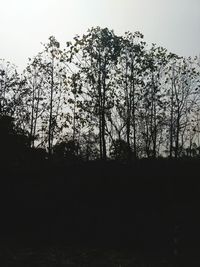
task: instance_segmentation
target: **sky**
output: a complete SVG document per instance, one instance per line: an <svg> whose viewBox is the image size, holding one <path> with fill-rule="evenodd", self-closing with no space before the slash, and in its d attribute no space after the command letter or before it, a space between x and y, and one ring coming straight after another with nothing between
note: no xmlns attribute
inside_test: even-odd
<svg viewBox="0 0 200 267"><path fill-rule="evenodd" d="M25 67L29 57L33 57L42 50L42 43L46 43L51 35L55 36L63 47L67 41L71 41L76 34L80 35L86 32L88 28L98 26L103 27L107 27L114 30L116 34L123 35L125 31L139 31L144 34L144 39L148 44L155 43L166 48L171 52L176 53L182 56L191 56L200 55L200 0L0 0L0 57L13 63L21 69Z"/></svg>

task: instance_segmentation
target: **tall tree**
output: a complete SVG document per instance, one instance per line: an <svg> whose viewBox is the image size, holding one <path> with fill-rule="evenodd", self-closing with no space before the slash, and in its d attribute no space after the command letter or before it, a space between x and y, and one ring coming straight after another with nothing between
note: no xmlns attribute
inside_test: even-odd
<svg viewBox="0 0 200 267"><path fill-rule="evenodd" d="M23 74L25 81L25 87L27 91L24 100L27 106L28 111L30 115L29 124L29 136L31 148L35 146L35 141L39 136L39 132L41 121L41 117L44 111L43 107L45 104L45 100L44 95L45 97L45 92L43 91L45 87L44 84L44 77L41 70L42 68L41 56L39 55L30 60L29 58L29 62L26 68L23 73Z"/></svg>
<svg viewBox="0 0 200 267"><path fill-rule="evenodd" d="M124 112L120 112L120 114L123 118L126 126L126 133L125 133L128 150L128 156L130 160L131 154L131 146L133 142L133 149L134 157L137 158L138 150L138 135L137 133L138 129L137 125L138 123L137 119L138 119L137 113L139 104L139 99L140 89L143 83L144 65L145 43L143 40L143 35L138 32L133 33L127 32L121 43L122 48L120 56L119 67L118 82L120 85L119 89L120 91L118 95L120 99L116 102L117 106L122 105Z"/></svg>
<svg viewBox="0 0 200 267"><path fill-rule="evenodd" d="M170 125L169 129L170 137L169 157L175 156L176 158L180 156L184 141L183 139L184 137L185 131L191 123L192 114L194 110L195 105L199 100L199 74L197 70L192 63L191 59L179 58L175 57L172 61L167 73L168 75L168 81L170 85L168 89L169 100L170 114Z"/></svg>
<svg viewBox="0 0 200 267"><path fill-rule="evenodd" d="M43 106L45 110L42 117L43 123L43 128L47 134L47 145L49 156L51 156L52 152L52 148L54 143L55 135L60 135L62 129L63 117L63 109L65 109L66 103L66 69L64 65L63 66L63 61L62 50L60 49L60 45L55 38L56 37L51 36L48 43L44 45L44 51L40 53L41 60L40 61L41 66L40 69L41 75L43 75L44 83L43 82L44 90L44 96L46 100Z"/></svg>
<svg viewBox="0 0 200 267"><path fill-rule="evenodd" d="M107 158L106 131L106 117L109 111L112 106L113 92L114 88L112 83L113 71L115 68L117 63L120 50L120 38L115 35L113 31L110 31L106 28L102 29L98 27L90 29L87 35L83 35L83 37L75 37L75 43L71 49L73 58L76 60L75 64L80 68L84 82L84 87L87 89L83 92L85 97L84 101L87 112L92 113L96 121L99 133L99 140L100 158L104 160Z"/></svg>
<svg viewBox="0 0 200 267"><path fill-rule="evenodd" d="M143 79L144 84L141 91L140 98L142 99L140 109L140 122L142 125L142 132L144 143L144 147L145 153L147 157L156 157L159 152L159 145L161 141L162 137L163 128L165 120L165 92L163 88L164 77L165 73L165 69L167 62L167 50L161 47L156 47L154 43L150 50L146 54L146 59L145 75Z"/></svg>

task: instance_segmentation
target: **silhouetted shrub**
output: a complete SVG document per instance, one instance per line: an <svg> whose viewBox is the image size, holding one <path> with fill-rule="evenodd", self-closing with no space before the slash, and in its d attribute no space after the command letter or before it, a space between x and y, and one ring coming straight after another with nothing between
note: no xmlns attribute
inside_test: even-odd
<svg viewBox="0 0 200 267"><path fill-rule="evenodd" d="M71 160L75 160L79 158L80 156L80 147L78 142L73 140L66 141L68 142L62 141L62 142L55 145L53 149L54 154L54 158L60 160L64 159Z"/></svg>
<svg viewBox="0 0 200 267"><path fill-rule="evenodd" d="M15 126L13 117L8 116L1 116L0 119L0 158L1 162L8 163L18 163L26 157L27 150L29 146L29 140L27 134L26 136L26 132L19 128Z"/></svg>
<svg viewBox="0 0 200 267"><path fill-rule="evenodd" d="M117 139L116 141L115 139L111 147L110 155L112 159L120 161L127 161L127 160L129 157L131 150L131 149L125 141L120 139Z"/></svg>

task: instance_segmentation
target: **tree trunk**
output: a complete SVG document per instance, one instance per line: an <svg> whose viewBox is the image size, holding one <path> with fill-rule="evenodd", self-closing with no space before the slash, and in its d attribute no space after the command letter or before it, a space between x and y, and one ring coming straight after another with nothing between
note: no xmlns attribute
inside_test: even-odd
<svg viewBox="0 0 200 267"><path fill-rule="evenodd" d="M49 122L48 139L48 147L49 157L51 157L52 153L52 149L53 133L52 125L53 109L53 98L54 82L54 58L52 58L52 67L51 80L51 84L50 101L50 111Z"/></svg>

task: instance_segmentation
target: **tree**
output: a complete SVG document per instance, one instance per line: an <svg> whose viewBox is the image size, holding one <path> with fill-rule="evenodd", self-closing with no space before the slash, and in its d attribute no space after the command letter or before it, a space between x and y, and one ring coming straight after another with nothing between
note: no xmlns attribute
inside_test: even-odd
<svg viewBox="0 0 200 267"><path fill-rule="evenodd" d="M189 128L190 128L192 124L192 120L195 111L195 107L199 100L199 84L198 80L200 75L193 65L191 59L177 58L177 57L172 60L167 73L169 74L167 80L170 84L168 89L169 101L170 125L169 123L170 146L169 150L170 152L169 156L171 157L174 155L175 158L179 157L182 149L184 145L184 139L187 138L188 134L185 134L190 132Z"/></svg>
<svg viewBox="0 0 200 267"><path fill-rule="evenodd" d="M160 146L160 142L162 142L162 137L163 129L165 121L165 110L166 106L165 93L163 86L165 70L167 62L167 50L161 47L157 47L153 44L150 50L146 53L145 57L145 68L144 66L145 75L143 79L143 83L142 89L140 95L141 102L140 111L140 118L141 130L144 142L144 150L147 157L156 157L159 153Z"/></svg>
<svg viewBox="0 0 200 267"><path fill-rule="evenodd" d="M25 81L26 94L23 100L26 104L28 110L26 111L30 114L29 125L29 136L31 148L35 146L35 141L39 135L39 124L41 124L41 118L44 111L43 107L45 106L45 92L43 91L45 87L44 84L44 77L41 70L42 68L42 59L40 55L38 55L31 60L29 58L29 62L23 74Z"/></svg>
<svg viewBox="0 0 200 267"><path fill-rule="evenodd" d="M140 89L143 82L145 46L145 42L143 42L143 35L138 32L133 33L127 32L121 43L121 50L118 69L118 80L119 88L118 95L116 103L117 110L119 111L119 116L121 116L124 121L124 123L126 130L126 134L125 132L127 146L129 147L129 151L128 155L129 161L131 156L131 146L133 142L133 147L134 157L137 158L138 150L138 128L137 130L138 118L137 113L139 105L139 101ZM133 138L130 137L133 136Z"/></svg>
<svg viewBox="0 0 200 267"><path fill-rule="evenodd" d="M9 62L6 61L1 59L0 62L0 115L3 116L11 116L14 114L15 106L17 100L17 94L16 92L19 85L19 81L20 79L15 66Z"/></svg>
<svg viewBox="0 0 200 267"><path fill-rule="evenodd" d="M67 103L66 100L66 69L63 63L62 50L60 50L60 45L55 38L56 37L51 36L48 43L44 45L44 51L40 55L40 71L44 81L43 85L44 87L43 89L45 101L42 108L46 111L42 114L43 132L48 135L44 142L47 141L47 145L48 149L49 157L51 157L54 140L56 134L60 135L62 131L62 124L64 119L64 115L63 111L65 108Z"/></svg>
<svg viewBox="0 0 200 267"><path fill-rule="evenodd" d="M113 89L114 91L112 80L114 70L118 60L118 56L120 51L120 38L115 35L113 31L109 31L107 28L103 29L98 27L90 29L87 35L83 35L83 37L75 37L75 44L71 47L72 55L74 62L81 72L81 76L84 83L84 87L87 89L83 92L84 96L84 107L85 111L93 115L94 120L95 119L99 134L99 142L100 158L105 160L107 156L106 137L106 123L107 115L113 104L112 102L113 96Z"/></svg>

